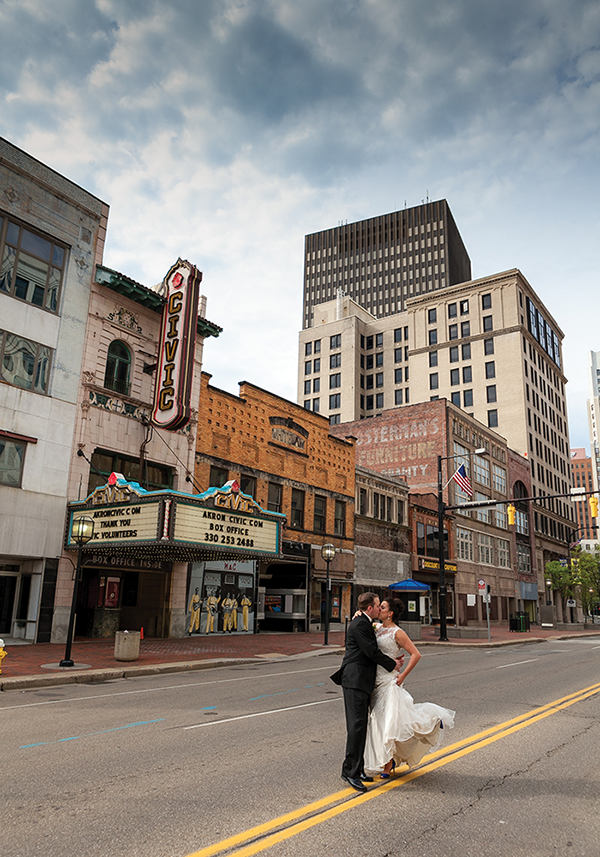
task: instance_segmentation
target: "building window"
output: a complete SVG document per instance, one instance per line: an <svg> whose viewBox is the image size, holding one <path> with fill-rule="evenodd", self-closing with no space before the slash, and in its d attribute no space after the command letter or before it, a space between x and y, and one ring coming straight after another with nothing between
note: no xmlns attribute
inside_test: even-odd
<svg viewBox="0 0 600 857"><path fill-rule="evenodd" d="M375 355L375 363L376 367L382 367L384 363L384 354L385 353L381 352Z"/></svg>
<svg viewBox="0 0 600 857"><path fill-rule="evenodd" d="M10 385L40 393L47 393L48 389L52 349L8 332L0 331L0 378Z"/></svg>
<svg viewBox="0 0 600 857"><path fill-rule="evenodd" d="M490 463L488 459L478 455L473 455L473 471L474 479L485 486L490 486Z"/></svg>
<svg viewBox="0 0 600 857"><path fill-rule="evenodd" d="M26 443L0 434L0 484L6 486L18 488L21 486L22 475Z"/></svg>
<svg viewBox="0 0 600 857"><path fill-rule="evenodd" d="M375 377L375 383L377 388L380 388L384 386L384 378L383 373L377 373Z"/></svg>
<svg viewBox="0 0 600 857"><path fill-rule="evenodd" d="M319 372L320 372L320 358L315 358L313 362L313 370L315 374Z"/></svg>
<svg viewBox="0 0 600 857"><path fill-rule="evenodd" d="M428 331L428 341L430 346L432 345L436 345L438 340L437 339L437 329L432 329Z"/></svg>
<svg viewBox="0 0 600 857"><path fill-rule="evenodd" d="M492 308L492 303L491 294L486 294L482 295L482 308L483 310L487 310Z"/></svg>
<svg viewBox="0 0 600 857"><path fill-rule="evenodd" d="M229 473L227 469L222 468L215 466L211 466L210 470L209 479L210 484L209 487L214 487L218 488L223 487L229 478Z"/></svg>
<svg viewBox="0 0 600 857"><path fill-rule="evenodd" d="M375 338L375 342L376 348L380 348L383 347L383 333L378 333Z"/></svg>
<svg viewBox="0 0 600 857"><path fill-rule="evenodd" d="M471 343L466 343L461 346L462 360L471 360Z"/></svg>
<svg viewBox="0 0 600 857"><path fill-rule="evenodd" d="M57 312L66 258L66 248L55 243L52 239L33 232L6 218L0 218L0 247L2 251L0 271L0 291L52 312Z"/></svg>
<svg viewBox="0 0 600 857"><path fill-rule="evenodd" d="M341 334L335 334L330 337L330 350L336 349L341 347Z"/></svg>
<svg viewBox="0 0 600 857"><path fill-rule="evenodd" d="M367 493L365 488L359 488L358 507L358 512L361 516L365 516L367 513Z"/></svg>
<svg viewBox="0 0 600 857"><path fill-rule="evenodd" d="M310 361L305 361L305 375L311 374L312 370L312 361L308 360Z"/></svg>
<svg viewBox="0 0 600 857"><path fill-rule="evenodd" d="M403 524L405 517L404 501L398 498L397 503L397 520L398 524Z"/></svg>
<svg viewBox="0 0 600 857"><path fill-rule="evenodd" d="M314 353L316 354L321 352L321 340L315 340L314 343Z"/></svg>
<svg viewBox="0 0 600 857"><path fill-rule="evenodd" d="M434 308L428 310L428 324L432 324L436 323L437 319L437 310Z"/></svg>
<svg viewBox="0 0 600 857"><path fill-rule="evenodd" d="M473 393L472 389L463 391L463 400L465 408L473 406Z"/></svg>
<svg viewBox="0 0 600 857"><path fill-rule="evenodd" d="M314 413L319 413L320 411L320 398L314 398L312 402L312 409Z"/></svg>
<svg viewBox="0 0 600 857"><path fill-rule="evenodd" d="M486 379L495 378L495 361L485 362L485 375Z"/></svg>
<svg viewBox="0 0 600 857"><path fill-rule="evenodd" d="M473 535L472 531L463 528L457 527L456 532L458 558L468 561L473 561Z"/></svg>
<svg viewBox="0 0 600 857"><path fill-rule="evenodd" d="M436 351L431 351L433 352L429 352L429 365L430 367L434 367L438 366L438 352Z"/></svg>
<svg viewBox="0 0 600 857"><path fill-rule="evenodd" d="M329 389L333 389L341 387L341 373L336 373L331 375L330 374L329 383Z"/></svg>
<svg viewBox="0 0 600 857"><path fill-rule="evenodd" d="M345 537L345 528L346 506L344 502L336 500L335 505L334 534L341 537Z"/></svg>
<svg viewBox="0 0 600 857"><path fill-rule="evenodd" d="M430 373L429 380L429 387L432 391L439 388L439 377L438 373Z"/></svg>
<svg viewBox="0 0 600 857"><path fill-rule="evenodd" d="M510 568L510 544L508 540L502 539L497 539L497 557L498 565L501 567Z"/></svg>
<svg viewBox="0 0 600 857"><path fill-rule="evenodd" d="M493 403L497 401L496 385L489 385L486 389L487 403Z"/></svg>
<svg viewBox="0 0 600 857"><path fill-rule="evenodd" d="M452 303L448 304L448 317L451 318L456 318L457 316L457 304L455 303Z"/></svg>
<svg viewBox="0 0 600 857"><path fill-rule="evenodd" d="M305 492L298 489L292 488L291 501L291 527L295 528L302 529L304 525L304 512Z"/></svg>
<svg viewBox="0 0 600 857"><path fill-rule="evenodd" d="M461 315L465 315L469 313L469 301L467 300L462 300L464 301L460 301L460 313Z"/></svg>
<svg viewBox="0 0 600 857"><path fill-rule="evenodd" d="M311 391L311 381L309 380L305 380L304 383L304 395L310 395Z"/></svg>
<svg viewBox="0 0 600 857"><path fill-rule="evenodd" d="M458 407L461 405L460 392L454 392L451 394L451 398L452 404Z"/></svg>
<svg viewBox="0 0 600 857"><path fill-rule="evenodd" d="M481 533L477 533L478 551L478 561L480 564L491 565L493 564L493 541L491 536Z"/></svg>
<svg viewBox="0 0 600 857"><path fill-rule="evenodd" d="M395 405L402 405L403 403L403 391L402 389L398 389L396 390L395 391Z"/></svg>
<svg viewBox="0 0 600 857"><path fill-rule="evenodd" d="M453 386L458 385L460 382L460 376L459 369L452 369L450 372L450 384Z"/></svg>
<svg viewBox="0 0 600 857"><path fill-rule="evenodd" d="M124 395L129 395L130 389L129 381L131 364L131 354L128 348L122 343L118 341L114 341L109 345L105 372L104 385L105 388Z"/></svg>
<svg viewBox="0 0 600 857"><path fill-rule="evenodd" d="M337 414L334 414L330 415L329 420L329 424L332 425L340 424L341 420L341 416L338 412Z"/></svg>
<svg viewBox="0 0 600 857"><path fill-rule="evenodd" d="M403 356L403 351L402 347L399 347L394 349L394 361L397 362L402 362Z"/></svg>
<svg viewBox="0 0 600 857"><path fill-rule="evenodd" d="M341 366L341 353L337 353L335 354L331 354L329 364L331 369L337 368Z"/></svg>
<svg viewBox="0 0 600 857"><path fill-rule="evenodd" d="M451 346L449 350L449 361L452 363L459 361L459 350L458 346Z"/></svg>
<svg viewBox="0 0 600 857"><path fill-rule="evenodd" d="M373 389L374 383L373 375L369 375L366 379L366 389Z"/></svg>
<svg viewBox="0 0 600 857"><path fill-rule="evenodd" d="M366 410L373 410L374 404L374 400L373 395L367 395L366 398Z"/></svg>
<svg viewBox="0 0 600 857"><path fill-rule="evenodd" d="M494 342L493 338L484 340L484 354L489 355L494 354Z"/></svg>
<svg viewBox="0 0 600 857"><path fill-rule="evenodd" d="M366 350L372 350L373 348L373 336L371 335L366 337Z"/></svg>
<svg viewBox="0 0 600 857"><path fill-rule="evenodd" d="M256 478L245 475L240 475L240 489L242 493L247 494L253 497L255 496L256 488Z"/></svg>
<svg viewBox="0 0 600 857"><path fill-rule="evenodd" d="M498 413L496 409L491 409L493 410L488 410L487 414L488 420L488 427L494 428L498 427Z"/></svg>
<svg viewBox="0 0 600 857"><path fill-rule="evenodd" d="M314 513L313 528L315 532L325 532L326 514L326 499L321 496L315 495L314 500Z"/></svg>
<svg viewBox="0 0 600 857"><path fill-rule="evenodd" d="M529 535L528 517L527 513L517 509L515 515L515 528L516 532L522 535Z"/></svg>
<svg viewBox="0 0 600 857"><path fill-rule="evenodd" d="M308 410L312 409L311 408L311 404L310 400L305 400L304 403L304 408Z"/></svg>
<svg viewBox="0 0 600 857"><path fill-rule="evenodd" d="M368 355L366 358L366 367L367 371L373 369L373 355Z"/></svg>
<svg viewBox="0 0 600 857"><path fill-rule="evenodd" d="M329 409L332 410L339 409L341 406L341 394L337 393L338 394L333 394L329 396Z"/></svg>
<svg viewBox="0 0 600 857"><path fill-rule="evenodd" d="M466 337L470 336L470 322L466 321L461 323L461 337Z"/></svg>
<svg viewBox="0 0 600 857"><path fill-rule="evenodd" d="M507 520L507 516L506 507L502 504L498 504L495 509L495 515L496 525L498 528L507 529L508 524Z"/></svg>
<svg viewBox="0 0 600 857"><path fill-rule="evenodd" d="M277 512L282 512L282 488L281 484L270 482L268 484L268 496L267 507L268 511Z"/></svg>
<svg viewBox="0 0 600 857"><path fill-rule="evenodd" d="M470 366L466 366L468 367L463 367L463 383L471 383L472 381L472 367Z"/></svg>
<svg viewBox="0 0 600 857"><path fill-rule="evenodd" d="M384 394L382 393L377 393L376 396L376 401L375 405L376 409L382 409L384 406Z"/></svg>
<svg viewBox="0 0 600 857"><path fill-rule="evenodd" d="M455 324L449 326L449 340L454 340L458 339L458 326Z"/></svg>
<svg viewBox="0 0 600 857"><path fill-rule="evenodd" d="M305 356L310 356L312 353L312 342L306 342L305 345Z"/></svg>
<svg viewBox="0 0 600 857"><path fill-rule="evenodd" d="M527 574L531 573L531 552L529 546L517 543L517 565L518 571Z"/></svg>
<svg viewBox="0 0 600 857"><path fill-rule="evenodd" d="M320 378L315 378L313 382L313 393L317 393L320 392Z"/></svg>
<svg viewBox="0 0 600 857"><path fill-rule="evenodd" d="M489 332L493 330L493 317L491 316L485 316L487 317L483 317L483 328L484 332Z"/></svg>
<svg viewBox="0 0 600 857"><path fill-rule="evenodd" d="M397 343L402 341L402 328L398 328L394 330L394 342Z"/></svg>
<svg viewBox="0 0 600 857"><path fill-rule="evenodd" d="M499 465L493 464L492 470L493 480L493 486L496 491L503 494L506 494L506 470Z"/></svg>
<svg viewBox="0 0 600 857"><path fill-rule="evenodd" d="M402 383L403 379L403 373L402 368L396 368L394 374L395 380L395 384Z"/></svg>
<svg viewBox="0 0 600 857"><path fill-rule="evenodd" d="M140 476L139 457L130 457L103 450L95 450L91 457L91 465L88 483L88 494L92 492L96 487L106 485L111 472L122 473L127 480L138 482L141 486L150 491L168 489L172 488L174 479L173 469L165 465L157 464L144 460L142 473ZM228 479L228 471L220 468L210 467L210 487L222 487ZM216 481L211 481L214 473L221 474Z"/></svg>

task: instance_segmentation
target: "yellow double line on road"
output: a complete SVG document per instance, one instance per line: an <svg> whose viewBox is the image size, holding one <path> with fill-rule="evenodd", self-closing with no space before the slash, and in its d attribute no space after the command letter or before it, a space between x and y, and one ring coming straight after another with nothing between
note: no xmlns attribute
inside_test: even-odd
<svg viewBox="0 0 600 857"><path fill-rule="evenodd" d="M369 789L366 793L357 794L352 788L346 788L327 797L247 830L195 852L187 857L210 857L228 852L233 857L250 857L300 833L365 803L449 763L495 742L592 696L600 692L600 683L588 687L469 737L426 757L419 767Z"/></svg>

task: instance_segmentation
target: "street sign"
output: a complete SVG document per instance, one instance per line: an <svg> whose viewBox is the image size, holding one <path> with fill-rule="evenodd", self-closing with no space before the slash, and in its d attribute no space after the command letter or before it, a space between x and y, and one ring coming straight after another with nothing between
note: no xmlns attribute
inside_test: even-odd
<svg viewBox="0 0 600 857"><path fill-rule="evenodd" d="M486 584L484 579L479 579L478 582L478 589L480 593L486 593Z"/></svg>
<svg viewBox="0 0 600 857"><path fill-rule="evenodd" d="M483 594L482 595L482 599L483 603L491 604L491 594L485 593Z"/></svg>

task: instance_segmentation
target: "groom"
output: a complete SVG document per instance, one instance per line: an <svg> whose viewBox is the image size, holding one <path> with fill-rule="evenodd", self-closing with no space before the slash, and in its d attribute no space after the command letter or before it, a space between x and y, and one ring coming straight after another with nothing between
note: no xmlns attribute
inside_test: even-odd
<svg viewBox="0 0 600 857"><path fill-rule="evenodd" d="M357 791L362 792L367 791L364 780L370 781L363 773L363 759L366 740L370 696L374 688L377 664L381 665L389 672L402 669L403 657L395 660L382 653L378 648L372 622L380 616L380 598L372 592L365 592L358 597L358 609L361 613L353 619L348 628L345 655L340 669L331 679L343 688L347 734L346 754L342 769L342 778Z"/></svg>

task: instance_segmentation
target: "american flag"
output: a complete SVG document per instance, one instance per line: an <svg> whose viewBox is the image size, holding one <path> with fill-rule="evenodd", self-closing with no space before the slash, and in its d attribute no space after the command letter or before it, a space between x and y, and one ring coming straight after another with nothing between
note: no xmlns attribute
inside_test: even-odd
<svg viewBox="0 0 600 857"><path fill-rule="evenodd" d="M473 497L473 490L469 480L466 474L465 467L463 463L457 470L452 477L457 483L464 492L468 494L469 497Z"/></svg>

